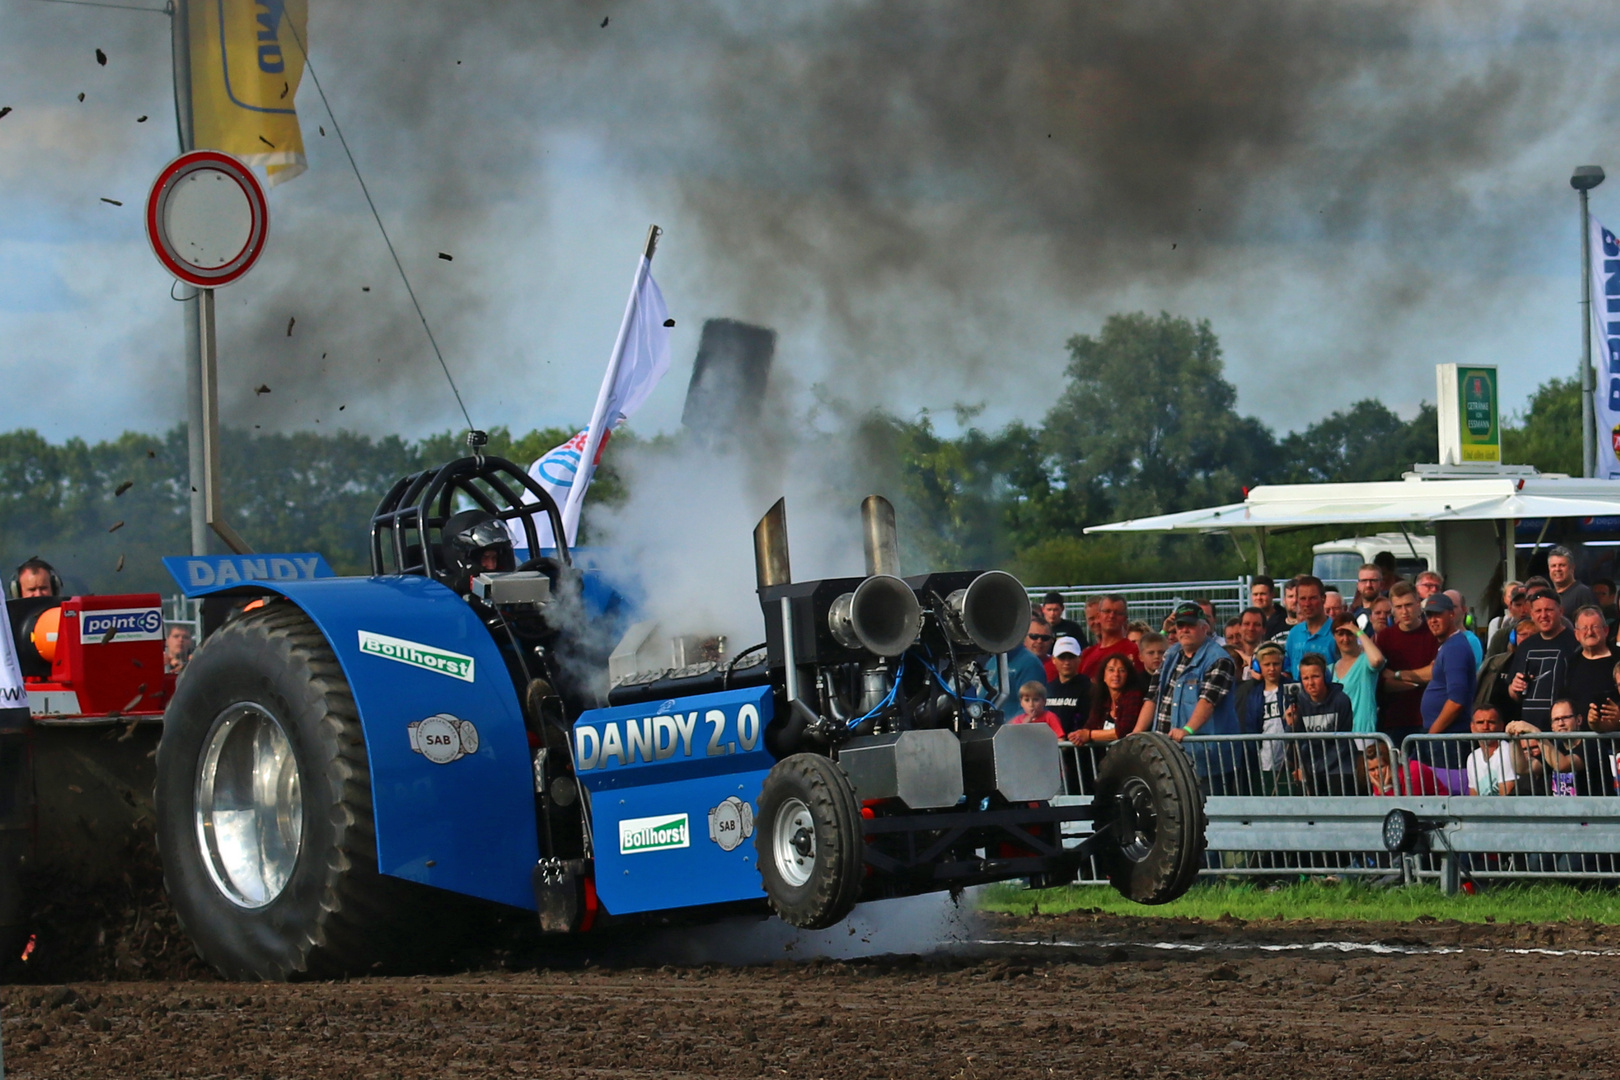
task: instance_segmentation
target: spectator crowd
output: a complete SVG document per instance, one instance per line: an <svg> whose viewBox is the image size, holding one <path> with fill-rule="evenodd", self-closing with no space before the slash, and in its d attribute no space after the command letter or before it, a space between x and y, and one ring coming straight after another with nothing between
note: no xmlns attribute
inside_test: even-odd
<svg viewBox="0 0 1620 1080"><path fill-rule="evenodd" d="M1134 732L1157 731L1184 745L1208 794L1341 794L1614 795L1619 744L1572 735L1620 733L1620 614L1614 581L1578 582L1573 552L1559 545L1546 556L1546 574L1504 585L1499 613L1483 625L1474 619L1465 597L1430 569L1408 581L1395 576L1393 558L1360 566L1353 592L1342 593L1307 573L1280 584L1266 575L1252 578L1249 608L1222 623L1209 600L1179 602L1158 629L1131 620L1126 598L1107 594L1084 601L1083 622L1071 620L1062 593L1048 593L1034 610L1025 646L1008 657L1023 722L1045 722L1064 740L1099 753L1110 743ZM1319 733L1325 739L1184 740L1189 736L1282 734ZM1404 749L1399 769L1378 733Z"/></svg>

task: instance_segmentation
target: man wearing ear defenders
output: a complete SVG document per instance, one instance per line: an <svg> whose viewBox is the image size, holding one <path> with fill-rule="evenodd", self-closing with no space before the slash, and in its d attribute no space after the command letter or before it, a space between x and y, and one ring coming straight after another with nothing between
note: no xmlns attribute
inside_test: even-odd
<svg viewBox="0 0 1620 1080"><path fill-rule="evenodd" d="M52 565L35 556L22 563L17 569L11 582L10 593L13 598L46 597L61 595L61 582Z"/></svg>

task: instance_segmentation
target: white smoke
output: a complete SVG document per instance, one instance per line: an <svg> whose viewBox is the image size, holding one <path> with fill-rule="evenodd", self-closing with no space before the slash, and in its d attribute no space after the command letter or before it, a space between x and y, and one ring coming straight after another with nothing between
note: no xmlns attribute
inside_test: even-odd
<svg viewBox="0 0 1620 1080"><path fill-rule="evenodd" d="M687 435L627 449L619 463L632 496L622 507L593 510L591 525L608 550L604 568L613 579L638 581L644 600L638 618L659 622L659 637L725 634L731 654L763 640L765 627L756 593L752 534L759 519L779 497L786 497L790 552L794 580L860 575L864 567L858 506L865 494L853 480L860 473L844 442L804 422L759 424L735 440L705 440Z"/></svg>
<svg viewBox="0 0 1620 1080"><path fill-rule="evenodd" d="M861 904L840 924L823 931L800 931L777 919L731 919L705 926L672 928L653 937L645 949L644 958L653 963L742 965L780 960L843 959L895 954L924 954L966 946L981 938L973 898L975 890L969 890L954 901L948 894L934 894Z"/></svg>

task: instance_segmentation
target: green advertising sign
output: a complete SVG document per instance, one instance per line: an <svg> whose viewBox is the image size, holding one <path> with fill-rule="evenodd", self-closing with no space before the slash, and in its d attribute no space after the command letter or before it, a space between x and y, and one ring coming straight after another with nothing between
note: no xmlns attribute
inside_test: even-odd
<svg viewBox="0 0 1620 1080"><path fill-rule="evenodd" d="M1497 383L1497 370L1493 367L1464 367L1459 365L1457 372L1459 399L1459 436L1462 462L1501 462Z"/></svg>

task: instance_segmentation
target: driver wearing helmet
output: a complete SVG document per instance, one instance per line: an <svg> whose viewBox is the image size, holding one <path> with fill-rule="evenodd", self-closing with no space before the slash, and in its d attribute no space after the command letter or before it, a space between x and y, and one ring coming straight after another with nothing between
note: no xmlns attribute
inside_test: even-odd
<svg viewBox="0 0 1620 1080"><path fill-rule="evenodd" d="M452 515L443 528L441 546L445 573L448 577L448 584L459 593L468 594L471 590L471 578L486 572L509 572L515 569L514 547L504 523L493 514L483 510L468 510Z"/></svg>

